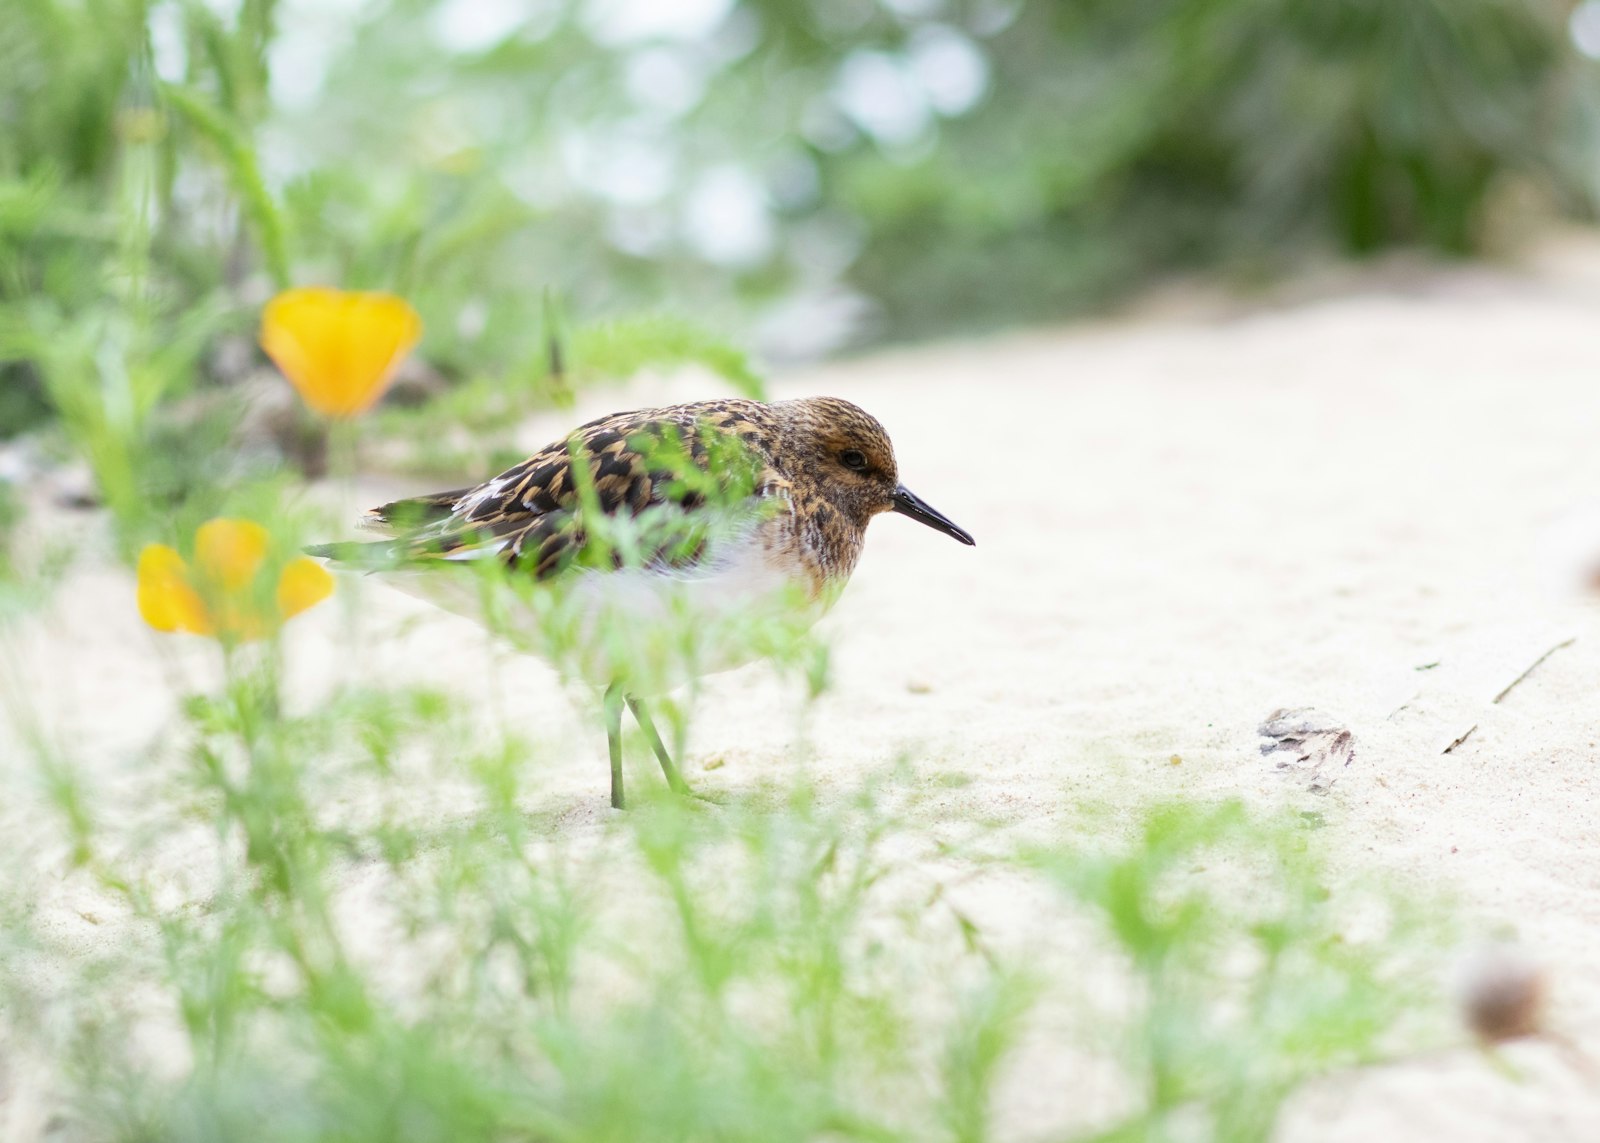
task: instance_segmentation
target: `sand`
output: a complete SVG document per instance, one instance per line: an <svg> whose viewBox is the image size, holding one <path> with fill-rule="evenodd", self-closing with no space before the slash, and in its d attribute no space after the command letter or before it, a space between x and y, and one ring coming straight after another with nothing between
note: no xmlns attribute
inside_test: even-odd
<svg viewBox="0 0 1600 1143"><path fill-rule="evenodd" d="M1071 328L885 353L774 379L774 396L832 393L862 403L892 431L906 484L978 537L972 550L898 517L875 522L860 570L826 624L835 641L836 685L810 715L811 760L795 760L788 694L759 666L710 680L685 771L698 786L729 795L803 764L826 789L906 754L918 778L958 770L973 779L934 798L929 815L998 817L1045 830L1069 798L1238 797L1320 813L1340 860L1402 870L1419 885L1452 896L1477 930L1502 929L1550 970L1553 1025L1600 1060L1600 623L1571 587L1600 541L1600 263L1589 240L1570 239L1519 269L1468 268L1361 275L1256 304L1201 299ZM1325 1079L1293 1098L1279 1132L1284 1140L1559 1140L1600 1138L1600 1086L1554 1046L1536 1041L1507 1049L1521 1079L1508 1078L1471 1049ZM49 615L29 622L13 642L13 662L37 682L36 711L87 763L119 757L160 735L174 704L150 634L136 620L128 579L80 559ZM450 687L563 748L540 796L558 831L592 832L608 813L600 743L540 663L494 654L470 624L394 593L370 592L377 627L405 625L375 651L386 673ZM1278 707L1315 707L1353 732L1356 754L1324 794L1261 756L1256 726ZM331 672L341 621L332 607L297 622L290 643L297 685L313 694ZM702 379L679 377L586 396L578 414L708 394ZM86 949L105 939L64 894L48 923ZM576 418L543 416L522 430L530 447L550 439ZM364 496L421 490L408 482L372 480ZM33 845L39 826L11 820L12 836ZM177 654L177 669L201 671L200 651Z"/></svg>

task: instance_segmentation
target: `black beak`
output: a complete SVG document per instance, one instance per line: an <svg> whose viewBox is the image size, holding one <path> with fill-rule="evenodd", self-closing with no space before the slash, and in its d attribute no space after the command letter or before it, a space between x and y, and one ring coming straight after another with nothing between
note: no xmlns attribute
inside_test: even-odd
<svg viewBox="0 0 1600 1143"><path fill-rule="evenodd" d="M897 487L892 497L893 511L918 521L969 546L975 546L975 541L971 535L901 485Z"/></svg>

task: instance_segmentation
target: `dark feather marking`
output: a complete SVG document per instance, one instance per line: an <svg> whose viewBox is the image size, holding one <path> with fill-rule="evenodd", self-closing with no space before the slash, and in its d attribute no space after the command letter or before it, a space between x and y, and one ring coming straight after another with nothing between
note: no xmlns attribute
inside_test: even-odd
<svg viewBox="0 0 1600 1143"><path fill-rule="evenodd" d="M667 469L648 466L641 450L649 439L669 432L683 444L690 460L704 470L710 457L700 433L702 426L735 435L770 460L772 416L768 406L749 401L717 401L607 416L580 426L567 441L556 442L476 488L419 498L427 512L415 521L416 530L398 540L397 549L414 558L440 557L499 540L507 541L501 557L542 579L572 564L584 549L586 536L580 525L578 486L572 478L573 448L583 457L602 513L635 515L671 501L690 512L706 503L699 491L671 491L679 476ZM682 545L687 551L656 554L674 564L691 564L704 556L704 540ZM757 496L775 486L772 474L766 473Z"/></svg>

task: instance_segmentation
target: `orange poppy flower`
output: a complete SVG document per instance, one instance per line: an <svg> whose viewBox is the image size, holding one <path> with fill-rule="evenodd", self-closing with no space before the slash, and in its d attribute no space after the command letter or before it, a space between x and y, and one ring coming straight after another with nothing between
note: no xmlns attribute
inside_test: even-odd
<svg viewBox="0 0 1600 1143"><path fill-rule="evenodd" d="M196 531L194 567L190 566L176 550L163 544L148 544L140 554L137 572L137 595L140 614L152 628L166 633L185 632L234 640L258 639L272 632L282 623L327 598L333 591L333 577L317 562L300 556L283 565L270 600L263 599L257 579L270 551L267 529L249 520L219 518L207 522Z"/></svg>
<svg viewBox="0 0 1600 1143"><path fill-rule="evenodd" d="M405 300L387 293L350 292L324 287L306 287L287 290L274 297L264 309L259 343L308 404L318 412L333 418L350 418L367 410L385 391L399 365L418 342L423 328L420 318Z"/></svg>

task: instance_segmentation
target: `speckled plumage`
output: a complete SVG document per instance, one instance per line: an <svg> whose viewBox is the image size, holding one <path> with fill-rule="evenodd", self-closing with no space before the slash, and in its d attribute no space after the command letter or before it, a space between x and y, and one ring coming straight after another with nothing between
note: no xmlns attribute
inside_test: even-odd
<svg viewBox="0 0 1600 1143"><path fill-rule="evenodd" d="M573 455L584 456L602 512L634 515L669 502L674 473L649 465L647 444L667 430L676 433L692 459L703 468L707 462L706 431L739 438L760 466L754 484L756 498L777 500L783 506L760 526L760 540L769 560L804 582L814 598L831 582L847 578L857 563L871 515L892 508L888 496L867 494L875 486L896 486L898 478L892 444L879 422L853 404L832 397L770 403L741 399L723 399L611 414L580 426L567 441L557 441L479 486L386 504L371 512L365 526L397 533L402 546L391 551L402 559L460 559L493 554L541 579L554 576L574 563L585 541ZM858 476L834 462L832 457L851 447L863 452L868 465ZM673 501L692 514L704 497L692 492ZM683 570L696 558L663 561Z"/></svg>
<svg viewBox="0 0 1600 1143"><path fill-rule="evenodd" d="M392 536L375 544L335 544L310 550L348 566L404 572L414 581L437 581L440 564L493 558L543 581L575 572L586 586L609 585L628 591L641 619L669 588L694 588L693 606L716 609L788 585L799 585L822 613L856 566L872 516L895 510L970 545L971 537L900 485L892 443L879 421L846 400L816 397L768 403L744 399L722 399L617 413L590 422L481 485L386 504L370 512L363 525ZM644 565L624 568L610 549L596 557L583 504L609 516L638 518L651 509L680 512L686 522L745 507L740 527L675 541L645 554ZM680 464L684 453L695 466L744 501L740 505L686 486ZM617 738L613 731L613 804L622 803ZM680 472L662 463L662 441L678 442ZM675 788L681 783L658 740L657 753ZM744 446L729 463L730 439ZM641 705L634 712L647 725Z"/></svg>

